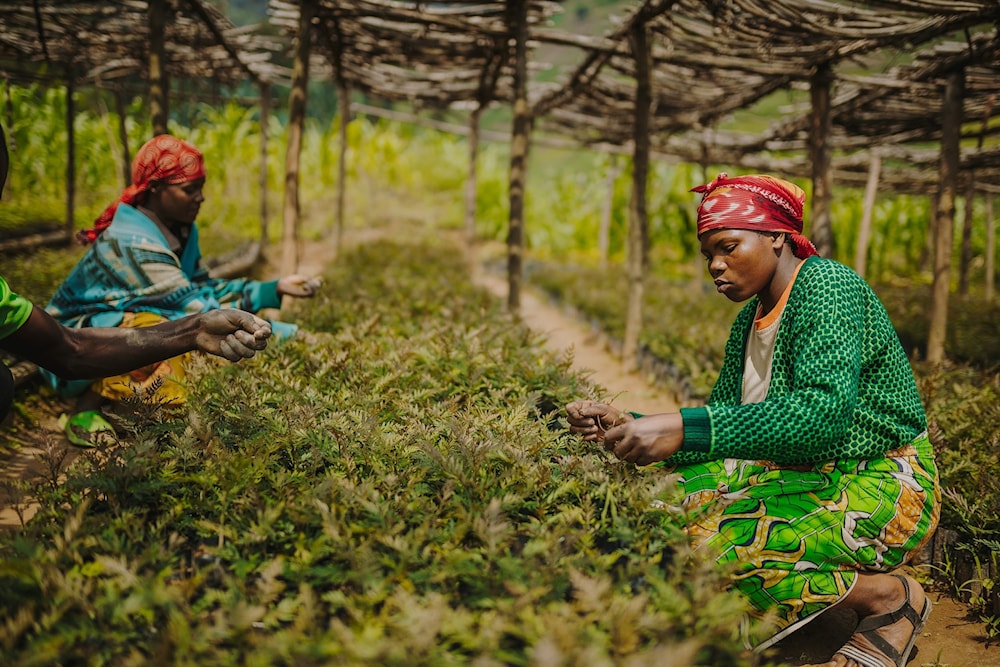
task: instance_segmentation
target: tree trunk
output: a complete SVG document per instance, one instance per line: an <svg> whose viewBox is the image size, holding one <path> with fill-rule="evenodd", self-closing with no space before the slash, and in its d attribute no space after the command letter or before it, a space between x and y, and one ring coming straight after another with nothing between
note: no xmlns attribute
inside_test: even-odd
<svg viewBox="0 0 1000 667"><path fill-rule="evenodd" d="M644 284L648 253L648 228L646 196L649 160L649 132L652 96L650 55L645 24L637 24L632 33L630 41L636 68L636 93L633 141L634 145L633 168L628 237L627 270L628 285L627 308L622 355L623 368L633 371L638 365L639 340L642 327L642 308Z"/></svg>
<svg viewBox="0 0 1000 667"><path fill-rule="evenodd" d="M291 89L289 95L288 143L286 157L285 180L285 196L283 210L283 236L281 270L284 275L296 272L298 267L299 183L300 157L307 98L309 71L309 58L311 43L311 23L316 11L315 0L303 0L300 6L300 13L294 58Z"/></svg>
<svg viewBox="0 0 1000 667"><path fill-rule="evenodd" d="M510 161L508 255L508 310L517 315L520 309L520 297L523 269L524 235L524 201L531 120L527 97L527 0L511 0L508 4L512 32L515 38L514 97Z"/></svg>
<svg viewBox="0 0 1000 667"><path fill-rule="evenodd" d="M942 132L938 198L935 217L936 230L930 323L927 347L927 360L933 364L942 364L945 359L945 344L947 327L955 202L960 153L960 132L962 120L962 101L964 85L964 71L960 70L949 75L942 105Z"/></svg>
<svg viewBox="0 0 1000 667"><path fill-rule="evenodd" d="M813 188L811 229L809 235L819 254L824 257L832 256L834 243L831 223L830 208L832 185L832 174L829 138L831 131L831 87L833 78L829 64L820 65L810 81L811 109L811 121L809 141Z"/></svg>

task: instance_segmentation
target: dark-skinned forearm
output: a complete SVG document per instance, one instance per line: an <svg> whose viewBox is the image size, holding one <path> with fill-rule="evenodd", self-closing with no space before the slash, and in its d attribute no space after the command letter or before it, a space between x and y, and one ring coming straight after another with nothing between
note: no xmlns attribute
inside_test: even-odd
<svg viewBox="0 0 1000 667"><path fill-rule="evenodd" d="M28 321L16 332L0 342L4 349L29 360L65 379L87 379L120 374L196 349L196 337L199 330L199 319L195 316L140 329L92 327L73 329L62 326L42 309L35 306Z"/></svg>

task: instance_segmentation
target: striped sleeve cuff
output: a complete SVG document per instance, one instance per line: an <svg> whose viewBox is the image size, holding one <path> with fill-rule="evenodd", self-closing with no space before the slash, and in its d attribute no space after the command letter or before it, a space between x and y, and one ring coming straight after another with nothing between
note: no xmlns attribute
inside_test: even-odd
<svg viewBox="0 0 1000 667"><path fill-rule="evenodd" d="M695 408L680 408L684 426L684 439L681 451L711 452L711 423L708 411L704 406Z"/></svg>

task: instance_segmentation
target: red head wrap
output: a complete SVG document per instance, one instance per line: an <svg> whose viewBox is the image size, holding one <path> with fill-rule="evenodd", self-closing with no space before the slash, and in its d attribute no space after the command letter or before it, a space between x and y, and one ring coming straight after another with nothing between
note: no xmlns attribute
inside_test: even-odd
<svg viewBox="0 0 1000 667"><path fill-rule="evenodd" d="M84 245L94 242L103 230L110 225L119 203L131 204L144 202L146 193L153 181L161 181L170 184L177 184L189 182L205 176L204 160L201 152L188 142L166 134L156 136L141 147L133 160L132 171L132 184L125 189L116 201L109 205L96 221L94 228L80 231L77 235L77 240Z"/></svg>
<svg viewBox="0 0 1000 667"><path fill-rule="evenodd" d="M718 229L741 229L757 231L787 233L794 247L795 256L802 258L817 254L815 247L802 233L805 193L797 186L787 181L766 175L751 175L729 178L727 173L723 172L710 183L694 187L691 192L704 193L697 212L697 232L699 236L708 231Z"/></svg>

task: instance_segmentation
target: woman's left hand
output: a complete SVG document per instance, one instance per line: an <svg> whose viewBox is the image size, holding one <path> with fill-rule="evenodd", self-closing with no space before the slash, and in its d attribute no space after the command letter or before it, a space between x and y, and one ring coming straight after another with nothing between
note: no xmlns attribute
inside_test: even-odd
<svg viewBox="0 0 1000 667"><path fill-rule="evenodd" d="M608 430L605 434L603 443L606 450L622 460L642 466L665 460L680 450L683 443L683 420L680 413L665 413L654 415L647 415Z"/></svg>

